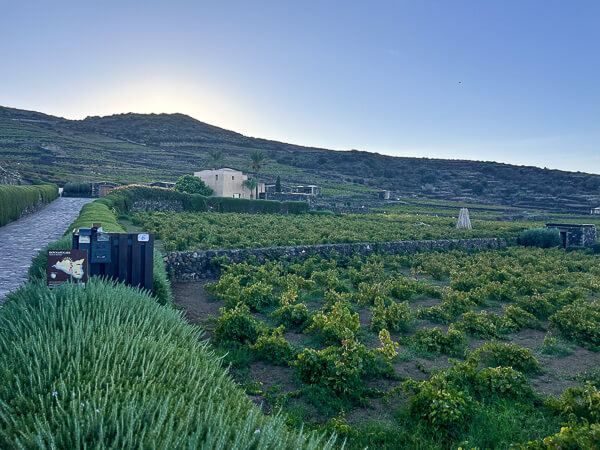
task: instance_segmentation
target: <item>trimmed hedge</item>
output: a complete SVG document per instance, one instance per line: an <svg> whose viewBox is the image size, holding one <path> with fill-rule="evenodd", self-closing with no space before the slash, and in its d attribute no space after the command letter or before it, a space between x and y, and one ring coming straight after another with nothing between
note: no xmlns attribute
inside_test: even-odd
<svg viewBox="0 0 600 450"><path fill-rule="evenodd" d="M285 425L283 415L265 416L233 381L203 336L199 327L187 324L180 311L159 305L148 295L138 289L93 277L84 289L72 284L48 290L42 281L33 282L8 295L0 314L0 448L161 448L178 449L199 448L222 449L234 448L257 449L278 448L291 449L333 448L334 440L312 433L293 430Z"/></svg>
<svg viewBox="0 0 600 450"><path fill-rule="evenodd" d="M208 211L259 214L301 214L308 213L309 209L308 203L295 201L282 202L271 200L239 199L224 197L208 197L197 194L185 194L170 189L133 185L135 186L126 186L115 189L109 194L97 201L120 213L128 212L137 200L172 200L181 202L185 211L194 212L203 212Z"/></svg>
<svg viewBox="0 0 600 450"><path fill-rule="evenodd" d="M20 218L25 210L40 203L49 203L58 197L58 187L54 184L50 185L15 186L11 185L0 185L0 226L4 225Z"/></svg>
<svg viewBox="0 0 600 450"><path fill-rule="evenodd" d="M70 197L92 197L92 184L84 182L69 182L64 185L63 190L63 196Z"/></svg>

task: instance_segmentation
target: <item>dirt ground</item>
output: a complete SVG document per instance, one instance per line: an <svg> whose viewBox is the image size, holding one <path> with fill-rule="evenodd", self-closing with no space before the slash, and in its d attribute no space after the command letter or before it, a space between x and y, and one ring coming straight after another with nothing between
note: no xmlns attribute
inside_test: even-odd
<svg viewBox="0 0 600 450"><path fill-rule="evenodd" d="M531 380L532 387L536 392L548 395L559 395L567 388L580 384L575 378L600 368L600 352L595 352L573 345L571 353L563 356L547 355L539 352L548 330L525 329L510 336L510 341L532 350L542 367L542 372ZM224 306L224 301L214 301L206 292L204 288L205 281L172 284L175 305L185 311L185 316L190 323L201 326L205 329L207 338L213 338L215 322L219 315L219 309ZM282 394L300 388L291 368L278 367L260 362L253 362L249 367L249 374L252 380L262 382L264 391L275 385L280 385ZM442 355L429 359L411 354L408 358L394 364L396 374L401 377L409 377L417 381L427 380L433 371L450 366L449 357ZM315 347L313 340L309 334L287 331L283 336L299 348ZM372 314L367 307L358 311L362 330L368 330ZM446 333L448 326L427 321L419 321L415 329L411 330L409 335L422 328L440 327ZM437 303L441 300L428 298L411 302L412 307L419 305L426 307ZM374 348L380 344L376 335L367 331L367 348ZM469 338L469 347L473 350L483 345L487 340ZM261 394L252 398L258 403L265 399ZM497 312L498 306L483 308L490 312ZM260 321L266 319L265 315L255 314ZM391 336L395 341L404 333ZM541 324L546 328L548 323Z"/></svg>

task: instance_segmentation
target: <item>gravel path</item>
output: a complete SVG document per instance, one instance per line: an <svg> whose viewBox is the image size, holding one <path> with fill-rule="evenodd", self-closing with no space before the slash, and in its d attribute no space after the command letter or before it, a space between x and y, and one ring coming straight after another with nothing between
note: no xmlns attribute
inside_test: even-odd
<svg viewBox="0 0 600 450"><path fill-rule="evenodd" d="M43 209L19 220L0 227L0 306L6 294L22 285L27 279L27 275L31 260L37 253L49 243L60 238L70 224L74 221L83 205L93 200L88 198L59 198Z"/></svg>

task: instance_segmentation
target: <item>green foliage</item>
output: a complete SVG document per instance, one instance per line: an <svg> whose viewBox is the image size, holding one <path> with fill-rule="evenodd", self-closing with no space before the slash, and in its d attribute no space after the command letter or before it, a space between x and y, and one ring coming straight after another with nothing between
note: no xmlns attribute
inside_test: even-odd
<svg viewBox="0 0 600 450"><path fill-rule="evenodd" d="M69 227L65 233L65 235L70 235L74 231L80 228L91 228L96 221L102 224L103 231L108 232L126 232L119 223L115 214L118 211L112 210L104 203L100 199L84 205L81 210L77 218Z"/></svg>
<svg viewBox="0 0 600 450"><path fill-rule="evenodd" d="M276 193L280 193L282 192L281 179L279 175L278 175L276 179L275 187L275 191Z"/></svg>
<svg viewBox="0 0 600 450"><path fill-rule="evenodd" d="M385 300L379 296L375 301L375 305L371 309L372 317L371 326L371 330L377 332L386 329L395 332L403 331L407 330L410 326L412 316L410 307L407 301L400 303L393 301L389 301L389 305L386 306Z"/></svg>
<svg viewBox="0 0 600 450"><path fill-rule="evenodd" d="M424 328L416 332L409 340L410 343L420 350L433 354L437 354L444 353L453 356L463 356L467 346L467 342L465 334L452 326L451 325L445 335L439 327L429 328Z"/></svg>
<svg viewBox="0 0 600 450"><path fill-rule="evenodd" d="M489 367L481 370L475 376L475 388L481 396L501 397L515 399L522 399L533 394L528 382L524 375L511 367Z"/></svg>
<svg viewBox="0 0 600 450"><path fill-rule="evenodd" d="M67 182L63 187L63 196L70 197L91 197L92 193L92 184L88 182Z"/></svg>
<svg viewBox="0 0 600 450"><path fill-rule="evenodd" d="M179 177L174 187L176 191L189 194L199 194L205 196L209 196L213 194L213 190L205 184L201 178L191 175L184 175Z"/></svg>
<svg viewBox="0 0 600 450"><path fill-rule="evenodd" d="M215 339L222 344L232 346L236 346L254 344L257 340L262 331L261 326L250 314L248 306L240 302L235 308L230 309L220 308L221 315L217 322L215 330Z"/></svg>
<svg viewBox="0 0 600 450"><path fill-rule="evenodd" d="M560 234L558 230L554 228L549 228L541 227L538 228L526 230L521 233L519 237L519 243L524 246L532 246L542 248L548 248L560 246L561 242Z"/></svg>
<svg viewBox="0 0 600 450"><path fill-rule="evenodd" d="M584 421L588 423L600 423L600 391L594 386L588 383L585 387L576 387L566 389L558 399L554 398L548 398L547 404L563 416L573 418L579 421Z"/></svg>
<svg viewBox="0 0 600 450"><path fill-rule="evenodd" d="M368 351L365 346L354 339L343 340L341 347L333 346L320 350L306 349L299 354L295 364L299 377L303 382L330 390L337 395L347 399L355 400L359 399L364 390L364 378L374 370L374 358L373 353Z"/></svg>
<svg viewBox="0 0 600 450"><path fill-rule="evenodd" d="M347 304L342 301L338 301L331 306L330 311L314 314L311 325L307 328L307 332L317 333L323 336L328 342L335 343L339 343L344 340L352 338L360 329L359 313L352 314Z"/></svg>
<svg viewBox="0 0 600 450"><path fill-rule="evenodd" d="M20 218L24 211L28 208L34 207L41 203L48 203L58 197L58 187L54 185L16 186L10 185L0 185L0 227Z"/></svg>
<svg viewBox="0 0 600 450"><path fill-rule="evenodd" d="M596 300L590 302L586 300L579 300L566 306L550 317L550 323L560 331L565 337L574 341L584 346L595 349L600 348L600 302Z"/></svg>
<svg viewBox="0 0 600 450"><path fill-rule="evenodd" d="M580 426L566 426L561 428L560 432L536 441L531 441L522 446L524 449L535 450L568 450L591 449L599 448L600 444L600 424L586 425Z"/></svg>
<svg viewBox="0 0 600 450"><path fill-rule="evenodd" d="M473 413L473 400L467 393L457 390L440 378L432 378L432 380L408 385L413 388L414 394L410 397L409 410L412 417L427 426L431 434L439 433L448 438L455 437L466 427Z"/></svg>
<svg viewBox="0 0 600 450"><path fill-rule="evenodd" d="M84 289L74 285L61 286L50 292L41 282L31 283L8 296L0 314L0 448L80 448L83 444L95 448L263 448L274 446L291 449L331 447L321 438L311 433L294 433L285 426L283 417L266 418L233 382L202 336L200 329L187 324L178 311L158 305L147 294L121 284L92 279Z"/></svg>
<svg viewBox="0 0 600 450"><path fill-rule="evenodd" d="M513 343L506 343L488 342L473 353L469 359L493 366L498 366L511 367L524 373L535 373L541 370L539 363L532 353L530 349L521 347Z"/></svg>
<svg viewBox="0 0 600 450"><path fill-rule="evenodd" d="M272 317L280 324L288 328L297 328L301 329L305 327L309 319L309 311L305 303L299 303L294 305L284 305L272 312Z"/></svg>
<svg viewBox="0 0 600 450"><path fill-rule="evenodd" d="M282 337L283 327L276 329L269 335L262 335L257 338L256 343L250 346L250 348L258 357L274 364L283 365L287 365L296 358L297 352L291 343Z"/></svg>
<svg viewBox="0 0 600 450"><path fill-rule="evenodd" d="M208 212L153 212L141 212L134 215L134 222L149 231L156 233L164 243L166 250L269 247L277 246L370 242L380 242L416 239L438 239L484 237L514 237L519 230L511 222L486 223L468 233L455 228L455 221L444 217L431 217L432 227L415 227L415 217L409 215L351 214L308 214L308 202L279 202L270 200L239 199L220 197L206 197ZM185 242L185 248L177 248L178 241ZM202 211L190 209L184 204L185 211ZM237 213L253 214L248 216Z"/></svg>

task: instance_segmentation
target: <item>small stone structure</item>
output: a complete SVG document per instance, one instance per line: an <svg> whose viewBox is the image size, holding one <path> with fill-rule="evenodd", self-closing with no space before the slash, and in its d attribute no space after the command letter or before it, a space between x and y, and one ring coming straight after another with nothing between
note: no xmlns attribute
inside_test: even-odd
<svg viewBox="0 0 600 450"><path fill-rule="evenodd" d="M461 208L460 211L459 216L456 227L458 229L466 229L471 230L472 228L468 209L466 208Z"/></svg>
<svg viewBox="0 0 600 450"><path fill-rule="evenodd" d="M102 197L108 194L113 188L120 186L120 184L112 182L102 181L104 182L96 182L92 183L92 197Z"/></svg>
<svg viewBox="0 0 600 450"><path fill-rule="evenodd" d="M381 200L389 200L390 198L390 194L391 194L389 190L383 190L378 192L378 198Z"/></svg>
<svg viewBox="0 0 600 450"><path fill-rule="evenodd" d="M571 224L549 223L545 226L548 228L554 228L558 230L562 240L562 244L564 248L575 247L592 247L596 242L596 229L594 225L588 224Z"/></svg>
<svg viewBox="0 0 600 450"><path fill-rule="evenodd" d="M342 256L350 256L354 254L367 255L377 252L384 252L389 254L414 253L421 251L447 251L455 249L466 250L474 250L495 249L504 247L508 244L504 238L473 238L475 239L429 240L385 242L375 243L350 243L258 248L248 249L205 250L189 251L176 251L163 253L166 268L172 279L180 281L191 281L217 276L221 269L210 263L213 258L226 255L233 263L241 262L251 257L255 257L260 261L282 257L303 259L312 256L328 257L333 251Z"/></svg>
<svg viewBox="0 0 600 450"><path fill-rule="evenodd" d="M289 201L305 201L311 204L314 198L312 195L303 193L289 192L282 192L278 193L274 192L272 193L267 193L266 199L271 200L282 201L280 202Z"/></svg>

